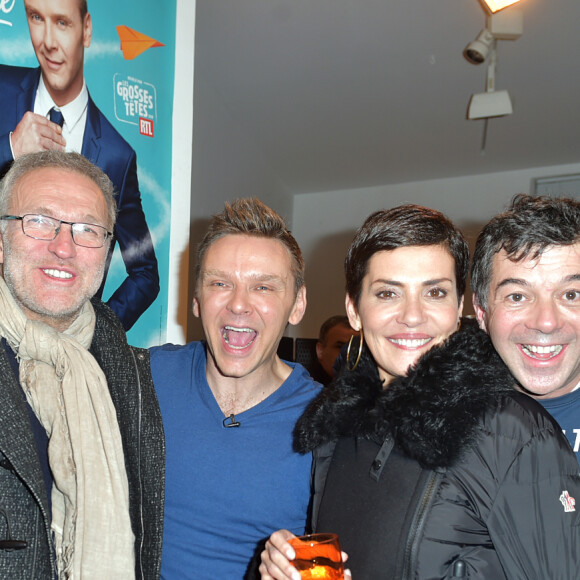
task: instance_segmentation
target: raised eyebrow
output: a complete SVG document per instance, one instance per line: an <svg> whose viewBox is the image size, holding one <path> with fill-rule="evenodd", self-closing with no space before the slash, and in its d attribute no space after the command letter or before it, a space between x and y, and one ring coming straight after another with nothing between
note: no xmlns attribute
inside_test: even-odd
<svg viewBox="0 0 580 580"><path fill-rule="evenodd" d="M497 285L496 289L512 284L527 287L529 286L529 282L524 279L514 278L506 278ZM576 273L578 274L573 274L565 277L562 281L562 283L575 282L580 281L580 273Z"/></svg>
<svg viewBox="0 0 580 580"><path fill-rule="evenodd" d="M284 281L281 277L276 275L258 274L254 274L249 277L254 282L278 282L283 283ZM232 275L224 271L214 269L212 270L206 270L202 272L202 278L213 277L224 278L228 278Z"/></svg>
<svg viewBox="0 0 580 580"><path fill-rule="evenodd" d="M496 291L497 290L503 287L511 284L516 285L528 287L529 285L528 281L524 279L514 278L506 278L501 281L500 281L496 287Z"/></svg>
<svg viewBox="0 0 580 580"><path fill-rule="evenodd" d="M63 221L67 222L76 223L99 226L108 229L107 227L98 223L99 220L95 217L91 215L85 216L78 220L59 218L52 215L51 216L52 210L45 208L40 208L39 210L26 212L21 215L39 215L59 221Z"/></svg>
<svg viewBox="0 0 580 580"><path fill-rule="evenodd" d="M203 278L214 277L225 278L230 276L223 271L217 270L213 269L215 270L203 270L201 274L202 279Z"/></svg>
<svg viewBox="0 0 580 580"><path fill-rule="evenodd" d="M251 278L257 282L277 282L284 283L284 281L280 276L276 275L270 275L268 274L264 275L259 274L257 275L252 275Z"/></svg>
<svg viewBox="0 0 580 580"><path fill-rule="evenodd" d="M429 286L441 284L441 283L446 282L453 284L453 281L449 278L445 277L437 279L429 280L423 282L423 286Z"/></svg>
<svg viewBox="0 0 580 580"><path fill-rule="evenodd" d="M403 285L402 282L397 281L393 280L383 279L377 279L371 284L374 285L382 285L382 284L400 287Z"/></svg>
<svg viewBox="0 0 580 580"><path fill-rule="evenodd" d="M50 15L50 19L54 21L58 21L62 20L67 22L71 22L71 17L66 14L57 14L59 13Z"/></svg>
<svg viewBox="0 0 580 580"><path fill-rule="evenodd" d="M430 286L440 284L444 282L454 283L451 279L444 277L443 278L428 280L422 282L421 284L426 287L426 286ZM373 282L373 284L383 284L390 285L398 287L402 287L403 283L399 281L394 280L382 279L378 279Z"/></svg>
<svg viewBox="0 0 580 580"><path fill-rule="evenodd" d="M284 283L284 279L280 276L273 274L250 273L247 277L252 283L277 282ZM221 270L214 270L206 270L202 275L205 276L214 276L219 277L228 278L232 276L232 274Z"/></svg>

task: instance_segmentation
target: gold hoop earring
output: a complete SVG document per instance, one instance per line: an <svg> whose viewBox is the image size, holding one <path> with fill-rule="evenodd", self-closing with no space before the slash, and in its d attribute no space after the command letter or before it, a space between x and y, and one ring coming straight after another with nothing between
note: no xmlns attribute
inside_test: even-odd
<svg viewBox="0 0 580 580"><path fill-rule="evenodd" d="M352 343L355 335L352 335L349 341L346 357L346 369L349 371L354 371L358 365L361 357L364 337L363 332L362 326L359 333L360 340L359 343L359 347L357 357L353 366L351 368L349 365L349 360Z"/></svg>

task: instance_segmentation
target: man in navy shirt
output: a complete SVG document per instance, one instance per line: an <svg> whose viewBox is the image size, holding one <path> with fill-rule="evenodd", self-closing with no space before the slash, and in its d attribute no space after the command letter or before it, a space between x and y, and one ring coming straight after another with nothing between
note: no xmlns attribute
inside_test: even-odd
<svg viewBox="0 0 580 580"><path fill-rule="evenodd" d="M558 421L580 462L580 203L572 199L527 196L522 194L515 197L507 211L494 217L483 229L478 238L474 254L471 283L477 319L481 327L488 332L496 349L520 385L521 390L538 400Z"/></svg>

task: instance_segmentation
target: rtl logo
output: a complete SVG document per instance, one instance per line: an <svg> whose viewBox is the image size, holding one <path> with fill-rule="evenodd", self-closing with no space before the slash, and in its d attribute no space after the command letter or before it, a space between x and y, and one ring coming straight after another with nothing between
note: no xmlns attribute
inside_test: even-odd
<svg viewBox="0 0 580 580"><path fill-rule="evenodd" d="M145 136L154 137L154 124L153 120L140 117L139 120L139 129L141 134Z"/></svg>

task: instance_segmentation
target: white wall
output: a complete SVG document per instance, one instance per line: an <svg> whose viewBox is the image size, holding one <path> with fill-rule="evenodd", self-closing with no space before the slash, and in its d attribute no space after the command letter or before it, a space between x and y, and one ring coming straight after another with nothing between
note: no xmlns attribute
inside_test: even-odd
<svg viewBox="0 0 580 580"><path fill-rule="evenodd" d="M243 197L256 196L283 216L291 223L293 214L293 196L289 194L265 161L266 157L254 142L252 136L224 105L220 97L197 71L195 77L193 134L193 154L191 208L190 262L192 267L195 259L195 245L199 242L207 227L209 217L223 208L224 202ZM190 315L187 335L189 340L202 338L201 325ZM193 280L190 275L189 306L193 295Z"/></svg>
<svg viewBox="0 0 580 580"><path fill-rule="evenodd" d="M371 212L408 202L429 206L446 214L459 226L472 244L480 229L492 216L504 209L514 194L531 192L532 179L542 177L580 173L580 164L538 168L518 171L375 187L363 189L294 195L293 232L303 251L306 264L306 276L308 305L305 317L301 324L286 333L291 336L316 337L321 323L329 316L344 312L344 286L343 261L348 247L356 229Z"/></svg>
<svg viewBox="0 0 580 580"><path fill-rule="evenodd" d="M188 317L188 310L185 304L188 298L189 230L189 222L191 183L191 163L193 109L191 102L193 91L194 53L194 44L195 16L196 4L195 0L177 0L176 27L176 40L175 69L173 115L171 216L167 322L166 337L167 342L181 343L185 342Z"/></svg>

